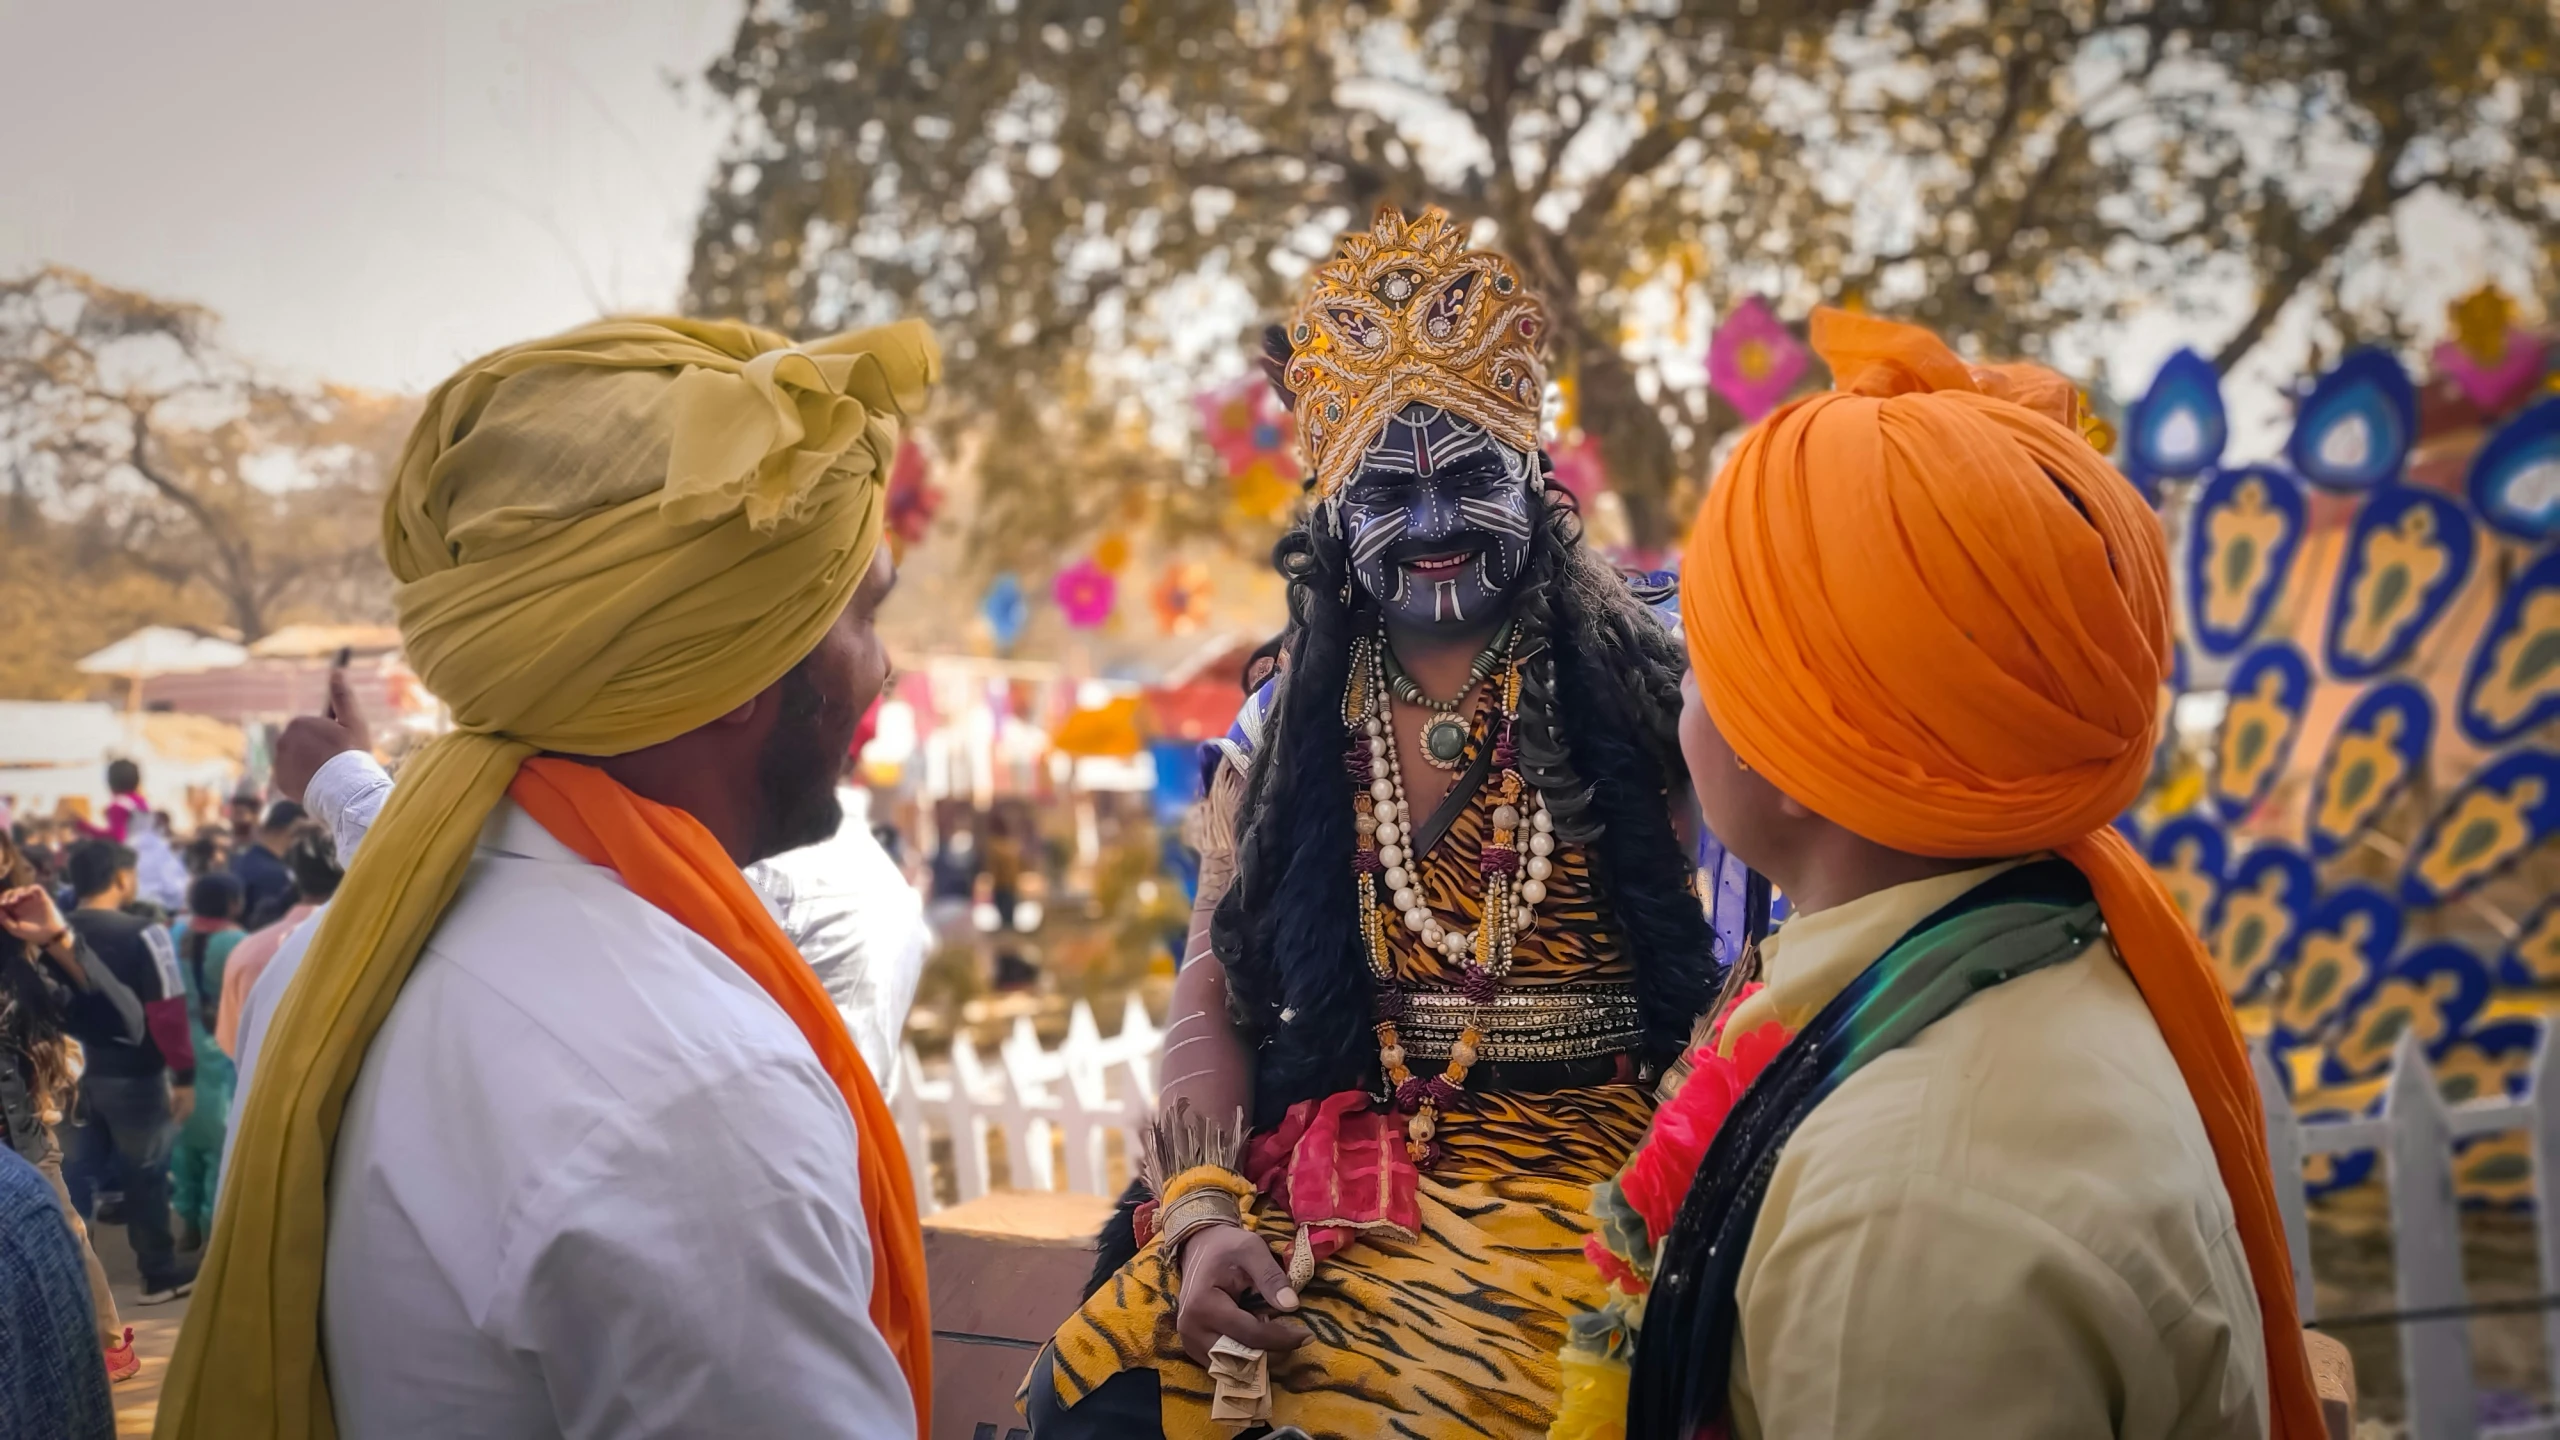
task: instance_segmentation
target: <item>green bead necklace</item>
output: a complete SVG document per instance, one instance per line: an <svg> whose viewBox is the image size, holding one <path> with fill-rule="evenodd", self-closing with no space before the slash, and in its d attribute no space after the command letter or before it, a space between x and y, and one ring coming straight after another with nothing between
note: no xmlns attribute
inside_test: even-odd
<svg viewBox="0 0 2560 1440"><path fill-rule="evenodd" d="M1457 714L1460 707L1485 682L1507 654L1514 625L1507 619L1470 665L1467 679L1455 696L1445 700L1428 695L1400 664L1382 632L1378 645L1388 683L1397 699L1432 712L1423 722L1418 736L1424 760L1443 771L1458 770L1470 734L1466 721Z"/></svg>

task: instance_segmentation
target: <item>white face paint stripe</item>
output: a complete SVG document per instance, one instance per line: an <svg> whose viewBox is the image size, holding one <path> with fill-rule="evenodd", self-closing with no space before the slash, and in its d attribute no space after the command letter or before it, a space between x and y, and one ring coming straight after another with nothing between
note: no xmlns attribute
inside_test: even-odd
<svg viewBox="0 0 2560 1440"><path fill-rule="evenodd" d="M1467 618L1454 580L1439 580L1434 583L1434 620L1454 620L1462 622Z"/></svg>
<svg viewBox="0 0 2560 1440"><path fill-rule="evenodd" d="M1357 530L1351 548L1351 557L1355 565L1365 566L1403 535L1408 522L1407 516L1402 510L1375 516Z"/></svg>
<svg viewBox="0 0 2560 1440"><path fill-rule="evenodd" d="M1531 522L1521 509L1499 500L1490 500L1474 496L1461 496L1454 503L1459 514L1484 529L1517 540L1527 541L1531 534Z"/></svg>
<svg viewBox="0 0 2560 1440"><path fill-rule="evenodd" d="M1469 455L1490 447L1503 452L1505 466L1518 478L1515 462L1517 453L1498 443L1485 428L1438 407L1416 404L1390 418L1380 436L1364 451L1360 468L1426 477Z"/></svg>

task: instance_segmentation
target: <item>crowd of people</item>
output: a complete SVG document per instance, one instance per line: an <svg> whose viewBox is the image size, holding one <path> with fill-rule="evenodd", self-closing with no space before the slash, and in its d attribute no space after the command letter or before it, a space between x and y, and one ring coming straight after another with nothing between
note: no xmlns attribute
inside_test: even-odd
<svg viewBox="0 0 2560 1440"><path fill-rule="evenodd" d="M1706 495L1675 589L1602 564L1541 446L1544 311L1519 270L1442 213L1387 210L1316 270L1264 355L1309 465L1308 504L1274 554L1290 592L1286 634L1206 764L1197 901L1161 1061L1163 1105L1084 1298L1034 1357L1020 1401L1038 1440L1211 1435L1589 1440L1924 1435L2310 1438L2323 1433L2249 1067L2202 944L2111 825L2145 779L2173 640L2159 521L2092 445L2078 393L2042 368L1970 365L1925 330L1828 310L1810 328L1836 383L1755 425ZM456 723L388 776L342 692L279 741L277 787L302 802L189 884L182 917L139 912L140 856L104 835L7 892L26 1093L67 1215L112 1192L157 1297L185 1290L185 1211L222 1196L157 1421L161 1436L932 1435L934 1330L912 1166L881 1090L928 936L920 901L838 791L860 721L889 673L874 621L898 578L882 527L889 458L942 368L919 323L805 342L722 321L619 319L486 355L429 396L384 509L407 655ZM945 898L1020 909L1019 857L943 857ZM333 898L295 922L308 836L349 861ZM226 1151L183 1125L215 1102L236 1059ZM60 1246L15 1283L69 1284Z"/></svg>
<svg viewBox="0 0 2560 1440"><path fill-rule="evenodd" d="M41 1171L81 1254L103 1375L116 1383L138 1374L139 1362L88 1234L92 1224L123 1229L139 1273L139 1303L156 1306L189 1294L212 1228L233 1089L232 1037L239 1009L262 964L287 932L332 894L340 877L331 837L294 802L235 798L230 825L179 840L143 797L140 767L117 759L104 776L113 799L95 823L73 816L14 822L0 835L0 1097L6 1097L7 1149Z"/></svg>

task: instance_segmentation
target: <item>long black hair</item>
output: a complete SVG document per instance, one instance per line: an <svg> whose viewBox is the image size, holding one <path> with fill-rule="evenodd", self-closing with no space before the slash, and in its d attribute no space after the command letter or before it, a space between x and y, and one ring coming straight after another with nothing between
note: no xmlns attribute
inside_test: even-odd
<svg viewBox="0 0 2560 1440"><path fill-rule="evenodd" d="M1717 972L1712 939L1670 814L1682 768L1676 732L1684 654L1678 638L1635 600L1624 580L1589 551L1571 494L1550 484L1513 608L1524 654L1517 736L1523 777L1544 796L1562 837L1583 846L1636 969L1644 1058L1659 1067L1673 1060L1712 993ZM1273 1124L1291 1103L1364 1084L1375 1065L1371 981L1361 946L1351 868L1353 829L1344 759L1349 737L1342 713L1354 638L1375 626L1374 605L1351 583L1346 541L1330 532L1320 508L1278 541L1273 562L1288 584L1287 662L1270 728L1256 753L1238 820L1238 876L1212 915L1211 941L1229 975L1237 1024L1257 1044L1256 1125Z"/></svg>
<svg viewBox="0 0 2560 1440"><path fill-rule="evenodd" d="M14 1066L29 1090L39 1117L61 1112L73 1084L67 1045L66 1016L60 1001L60 987L48 983L35 967L49 963L31 947L11 935L0 933L0 1065ZM7 826L0 826L0 891L41 883L40 875ZM5 1121L0 1121L0 1145L13 1141Z"/></svg>

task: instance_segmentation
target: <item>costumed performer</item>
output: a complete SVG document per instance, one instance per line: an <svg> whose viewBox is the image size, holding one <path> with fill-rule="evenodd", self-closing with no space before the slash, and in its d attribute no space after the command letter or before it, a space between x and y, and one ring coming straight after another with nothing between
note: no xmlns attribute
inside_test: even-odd
<svg viewBox="0 0 2560 1440"><path fill-rule="evenodd" d="M624 318L504 350L470 364L429 397L385 504L384 539L406 655L457 723L412 759L330 905L268 1028L241 1112L213 1241L157 1423L171 1437L575 1434L926 1435L930 1333L914 1195L895 1125L834 1007L739 869L834 831L839 758L887 669L872 620L895 575L881 539L884 480L899 428L939 371L930 335L912 323L801 346L740 324Z"/></svg>
<svg viewBox="0 0 2560 1440"><path fill-rule="evenodd" d="M1146 1156L1154 1196L1106 1229L1095 1288L1034 1364L1024 1402L1035 1437L1223 1436L1259 1419L1326 1437L1539 1437L1557 1395L1556 1349L1569 1317L1603 1302L1603 1286L1579 1261L1589 1188L1622 1165L1653 1110L1653 1091L1712 995L1715 947L1674 811L1684 806L1676 736L1679 641L1586 546L1568 494L1548 482L1539 440L1544 312L1508 259L1479 250L1437 209L1409 221L1389 207L1316 272L1288 330L1267 343L1311 473L1312 510L1275 550L1291 604L1280 675L1249 702L1210 780L1206 849L1191 954L1178 979L1165 1047L1162 1119Z"/></svg>

